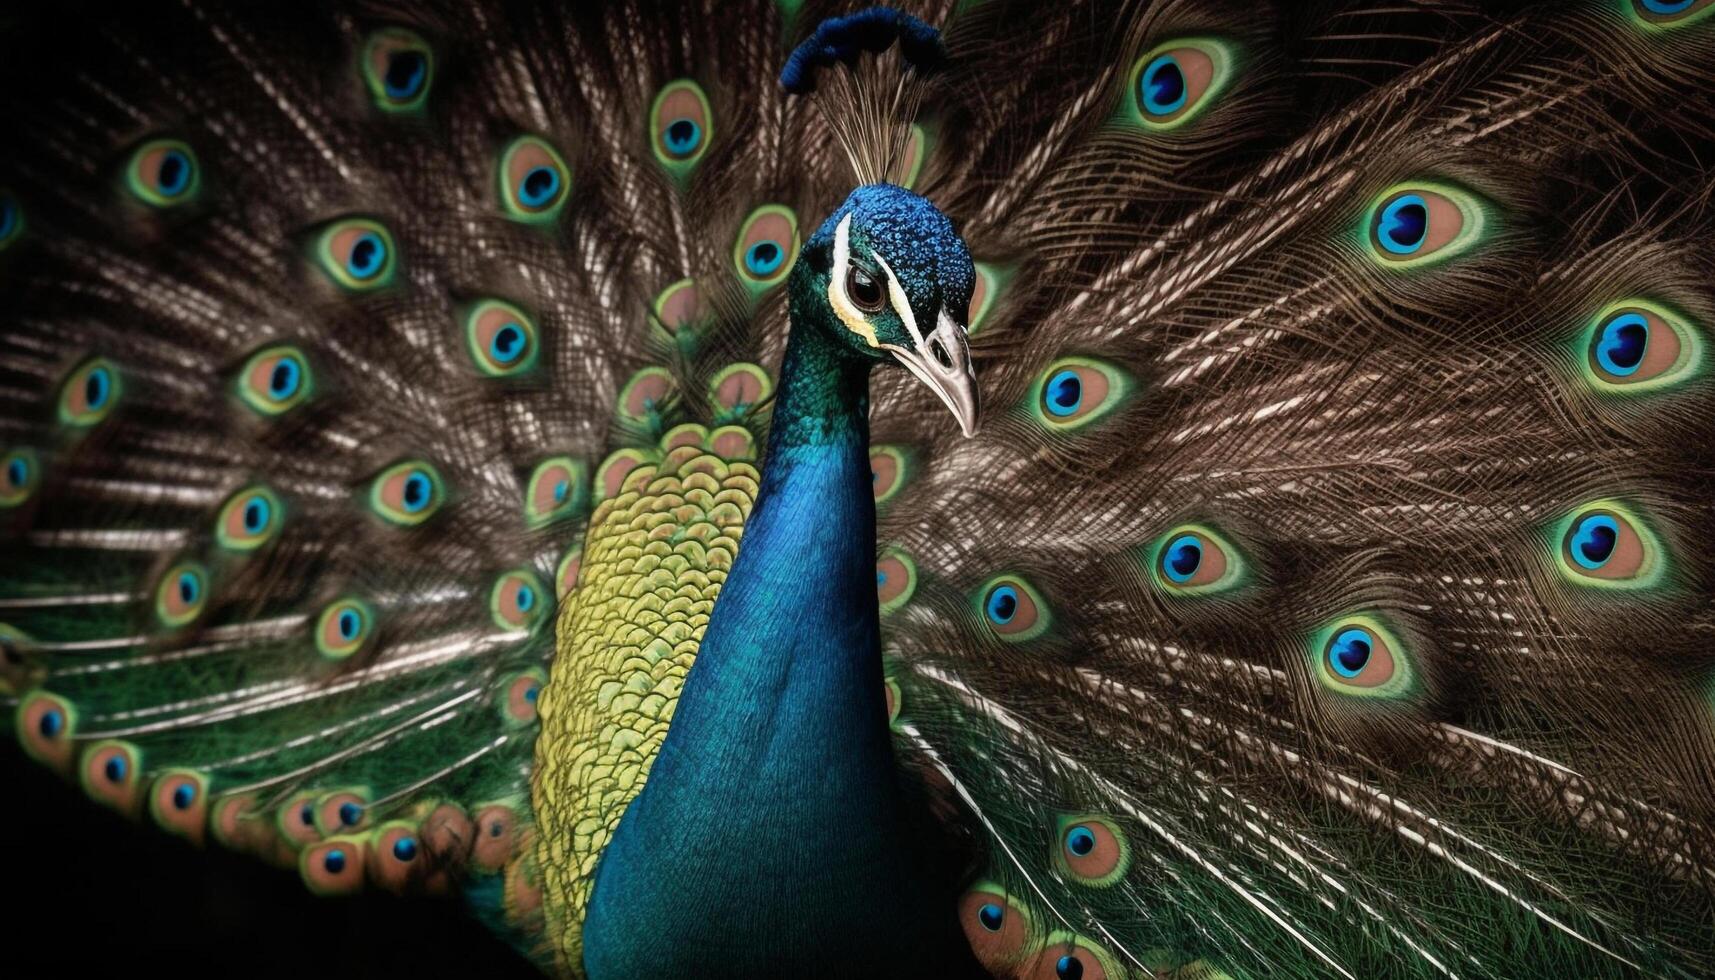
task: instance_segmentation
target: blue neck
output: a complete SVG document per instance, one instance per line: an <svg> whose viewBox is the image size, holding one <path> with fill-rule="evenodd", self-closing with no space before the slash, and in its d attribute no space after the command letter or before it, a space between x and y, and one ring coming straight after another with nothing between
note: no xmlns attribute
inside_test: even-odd
<svg viewBox="0 0 1715 980"><path fill-rule="evenodd" d="M646 787L630 806L602 859L584 932L585 963L593 976L772 976L795 968L826 976L829 962L851 965L854 975L913 969L944 955L953 915L916 876L899 801L883 691L875 584L875 526L868 451L867 398L869 363L835 349L819 330L794 328L785 359L760 493Z"/></svg>

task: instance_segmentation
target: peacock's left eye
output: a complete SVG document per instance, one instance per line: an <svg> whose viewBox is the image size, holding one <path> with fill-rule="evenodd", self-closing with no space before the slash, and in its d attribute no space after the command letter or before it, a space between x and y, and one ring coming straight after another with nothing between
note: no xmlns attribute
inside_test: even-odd
<svg viewBox="0 0 1715 980"><path fill-rule="evenodd" d="M1632 13L1644 23L1651 26L1666 26L1682 24L1715 10L1715 0L1631 0Z"/></svg>
<svg viewBox="0 0 1715 980"><path fill-rule="evenodd" d="M887 304L886 294L881 282L875 277L855 264L849 266L845 286L847 294L857 308L866 313L874 314L881 311Z"/></svg>
<svg viewBox="0 0 1715 980"><path fill-rule="evenodd" d="M172 566L157 584L155 605L157 617L162 624L171 627L184 626L200 616L206 604L208 579L206 569L192 561Z"/></svg>
<svg viewBox="0 0 1715 980"><path fill-rule="evenodd" d="M1020 577L1012 575L1002 575L990 580L978 593L979 612L992 631L1003 639L1010 641L1022 641L1041 635L1049 626L1048 608L1035 589Z"/></svg>
<svg viewBox="0 0 1715 980"><path fill-rule="evenodd" d="M1415 266L1451 258L1470 248L1482 235L1486 220L1484 205L1467 191L1449 185L1430 183L1413 183L1394 186L1382 194L1369 210L1365 223L1371 254L1389 267Z"/></svg>
<svg viewBox="0 0 1715 980"><path fill-rule="evenodd" d="M569 516L582 506L588 481L585 464L563 456L546 460L536 466L526 486L525 495L526 524L531 527L541 527Z"/></svg>
<svg viewBox="0 0 1715 980"><path fill-rule="evenodd" d="M245 488L232 495L223 506L217 521L216 535L221 545L229 550L250 551L261 547L277 534L283 522L283 512L278 498L268 488L258 485Z"/></svg>
<svg viewBox="0 0 1715 980"><path fill-rule="evenodd" d="M36 454L30 449L21 447L12 450L0 457L0 508L17 506L30 498L35 490L40 478L40 467Z"/></svg>
<svg viewBox="0 0 1715 980"><path fill-rule="evenodd" d="M318 650L323 656L337 660L349 657L363 648L373 633L375 618L372 609L363 601L353 598L343 598L326 605L318 616L314 626L314 637Z"/></svg>
<svg viewBox="0 0 1715 980"><path fill-rule="evenodd" d="M1186 525L1169 532L1158 544L1151 567L1157 582L1171 593L1186 594L1200 594L1224 590L1239 584L1243 575L1243 563L1236 549L1208 527Z"/></svg>
<svg viewBox="0 0 1715 980"><path fill-rule="evenodd" d="M391 233L383 226L372 219L342 219L329 225L319 236L317 255L324 272L342 287L355 291L375 289L390 283L396 265L395 250Z"/></svg>
<svg viewBox="0 0 1715 980"><path fill-rule="evenodd" d="M1107 887L1122 878L1129 864L1130 848L1125 837L1109 819L1098 816L1061 817L1059 841L1054 857L1059 867L1083 884L1095 887Z"/></svg>
<svg viewBox="0 0 1715 980"><path fill-rule="evenodd" d="M734 247L733 260L742 280L754 290L764 289L782 280L796 256L798 244L796 215L791 209L777 205L765 205L754 210L744 222Z"/></svg>
<svg viewBox="0 0 1715 980"><path fill-rule="evenodd" d="M417 33L397 27L378 30L372 33L366 42L362 57L362 65L364 80L377 107L390 112L407 112L420 108L427 98L434 69L433 49Z"/></svg>
<svg viewBox="0 0 1715 980"><path fill-rule="evenodd" d="M93 426L106 418L118 401L121 392L120 375L112 363L103 358L96 357L85 361L72 371L62 386L58 412L61 422L78 427Z"/></svg>
<svg viewBox="0 0 1715 980"><path fill-rule="evenodd" d="M1035 403L1038 419L1052 429L1074 429L1099 419L1116 409L1131 386L1128 378L1117 368L1107 363L1085 358L1065 358L1049 366L1042 376Z"/></svg>
<svg viewBox="0 0 1715 980"><path fill-rule="evenodd" d="M484 374L495 377L514 375L526 371L537 362L539 347L537 328L532 318L514 305L498 300L485 300L476 304L466 316L466 341L473 361Z"/></svg>
<svg viewBox="0 0 1715 980"><path fill-rule="evenodd" d="M1578 583L1613 588L1633 588L1648 585L1658 580L1661 572L1660 550L1658 544L1642 523L1615 501L1600 501L1580 509L1565 521L1559 536L1559 562L1563 572Z"/></svg>
<svg viewBox="0 0 1715 980"><path fill-rule="evenodd" d="M658 160L673 173L683 175L704 155L713 137L712 115L706 95L695 81L681 78L664 86L656 96L651 112L652 145Z"/></svg>
<svg viewBox="0 0 1715 980"><path fill-rule="evenodd" d="M133 194L146 203L158 208L173 207L193 199L200 182L199 166L194 151L184 142L172 139L156 139L145 143L133 152L127 171L127 183Z"/></svg>
<svg viewBox="0 0 1715 980"><path fill-rule="evenodd" d="M1131 106L1134 119L1149 130L1164 131L1183 125L1200 114L1216 93L1226 86L1234 60L1232 47L1214 39L1183 39L1168 42L1153 49L1135 63L1131 76Z"/></svg>
<svg viewBox="0 0 1715 980"><path fill-rule="evenodd" d="M279 415L299 405L309 396L311 388L308 362L300 350L288 345L266 348L253 355L246 363L239 375L238 393L242 401L259 413L270 416Z"/></svg>
<svg viewBox="0 0 1715 980"><path fill-rule="evenodd" d="M26 226L22 209L13 195L8 192L0 192L0 252L20 238Z"/></svg>
<svg viewBox="0 0 1715 980"><path fill-rule="evenodd" d="M1343 694L1377 698L1397 698L1410 693L1415 684L1415 676L1406 657L1404 648L1377 618L1362 615L1347 617L1320 631L1312 640L1311 651L1314 657L1313 673L1325 687Z"/></svg>
<svg viewBox="0 0 1715 980"><path fill-rule="evenodd" d="M399 463L389 467L376 477L371 486L370 503L373 510L386 521L401 526L416 526L427 520L439 509L444 499L444 489L440 476L433 466L425 461L416 460Z"/></svg>
<svg viewBox="0 0 1715 980"><path fill-rule="evenodd" d="M1593 320L1587 332L1585 363L1590 378L1601 391L1628 394L1657 389L1685 379L1695 372L1702 362L1701 334L1674 313L1661 306L1642 300L1631 300L1608 307Z"/></svg>
<svg viewBox="0 0 1715 980"><path fill-rule="evenodd" d="M503 574L497 580L490 595L490 610L495 623L503 629L530 629L541 621L551 606L550 598L535 575L527 570L515 570Z"/></svg>
<svg viewBox="0 0 1715 980"><path fill-rule="evenodd" d="M499 171L502 202L508 213L519 220L534 222L549 222L560 212L569 196L571 173L565 161L554 147L538 136L522 136L512 141L502 153Z"/></svg>

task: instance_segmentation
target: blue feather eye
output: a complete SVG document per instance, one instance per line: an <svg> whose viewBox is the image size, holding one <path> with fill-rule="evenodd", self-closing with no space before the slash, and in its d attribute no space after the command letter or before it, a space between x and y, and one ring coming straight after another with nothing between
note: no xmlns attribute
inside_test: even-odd
<svg viewBox="0 0 1715 980"><path fill-rule="evenodd" d="M501 686L499 700L503 721L510 727L521 727L537 722L541 693L547 682L547 674L539 668L530 668L514 675Z"/></svg>
<svg viewBox="0 0 1715 980"><path fill-rule="evenodd" d="M1594 318L1584 334L1586 347L1582 364L1586 377L1598 391L1615 394L1633 394L1660 389L1688 379L1701 371L1703 356L1702 334L1671 309L1645 300L1630 300L1610 305Z"/></svg>
<svg viewBox="0 0 1715 980"><path fill-rule="evenodd" d="M539 351L538 331L534 320L515 305L503 301L490 299L481 301L474 305L465 317L467 346L473 361L483 373L492 377L510 376L526 372L536 364Z"/></svg>
<svg viewBox="0 0 1715 980"><path fill-rule="evenodd" d="M588 475L585 463L563 456L548 459L536 466L525 487L525 520L528 527L537 528L562 520L581 510L587 495Z"/></svg>
<svg viewBox="0 0 1715 980"><path fill-rule="evenodd" d="M1020 971L1015 968L1012 974L1028 980L1104 980L1126 976L1112 954L1095 942L1073 933L1058 931L1046 937L1042 951Z"/></svg>
<svg viewBox="0 0 1715 980"><path fill-rule="evenodd" d="M1368 698L1397 699L1408 695L1416 689L1417 678L1403 645L1379 619L1366 615L1357 615L1338 620L1312 637L1310 648L1313 659L1313 674L1324 687L1341 694Z"/></svg>
<svg viewBox="0 0 1715 980"><path fill-rule="evenodd" d="M1107 887L1122 878L1129 864L1130 848L1125 836L1111 820L1101 816L1087 815L1083 816L1064 816L1059 819L1059 845L1054 856L1058 866L1078 882L1093 887Z"/></svg>
<svg viewBox="0 0 1715 980"><path fill-rule="evenodd" d="M356 836L337 836L305 848L299 853L299 870L302 878L311 891L319 895L345 895L358 891L363 885L368 849L364 838Z"/></svg>
<svg viewBox="0 0 1715 980"><path fill-rule="evenodd" d="M392 279L396 264L395 248L390 232L378 222L367 219L352 218L331 223L318 237L317 256L323 270L336 284L353 291L371 290L387 285Z"/></svg>
<svg viewBox="0 0 1715 980"><path fill-rule="evenodd" d="M444 500L444 488L438 472L427 461L407 461L391 465L372 481L369 502L372 510L386 521L401 526L414 526L424 523L437 512Z"/></svg>
<svg viewBox="0 0 1715 980"><path fill-rule="evenodd" d="M20 237L25 229L24 214L16 199L8 192L0 192L0 251L3 251Z"/></svg>
<svg viewBox="0 0 1715 980"><path fill-rule="evenodd" d="M1195 118L1228 83L1234 61L1234 49L1224 42L1207 38L1173 40L1158 46L1138 59L1131 72L1129 111L1133 121L1152 131L1168 131L1183 125Z"/></svg>
<svg viewBox="0 0 1715 980"><path fill-rule="evenodd" d="M97 742L85 750L80 765L80 780L85 791L93 799L123 812L135 814L142 802L139 798L141 767L141 756L139 750L129 743L108 739Z"/></svg>
<svg viewBox="0 0 1715 980"><path fill-rule="evenodd" d="M551 596L533 572L521 569L501 574L490 593L489 604L491 615L496 625L507 630L532 629L543 620L553 605Z"/></svg>
<svg viewBox="0 0 1715 980"><path fill-rule="evenodd" d="M12 450L0 457L0 508L15 507L31 498L39 482L40 468L37 456L32 449L20 447Z"/></svg>
<svg viewBox="0 0 1715 980"><path fill-rule="evenodd" d="M1015 976L1019 961L1032 934L1030 918L1027 912L1012 902L1003 888L994 882L981 881L974 884L959 900L958 913L960 922L977 960L995 976Z"/></svg>
<svg viewBox="0 0 1715 980"><path fill-rule="evenodd" d="M1157 542L1150 565L1155 581L1169 593L1191 595L1227 590L1242 583L1246 567L1238 551L1222 537L1210 528L1198 525L1185 525L1170 531Z"/></svg>
<svg viewBox="0 0 1715 980"><path fill-rule="evenodd" d="M70 374L62 385L58 414L63 423L77 427L93 426L106 418L118 401L121 391L120 376L113 364L104 358L96 357L85 361Z"/></svg>
<svg viewBox="0 0 1715 980"><path fill-rule="evenodd" d="M420 108L426 101L434 69L434 52L420 36L404 28L385 28L372 33L366 41L361 61L365 83L377 107L390 112L408 112Z"/></svg>
<svg viewBox="0 0 1715 980"><path fill-rule="evenodd" d="M1645 25L1653 27L1675 26L1691 22L1715 11L1715 0L1632 0L1631 12L1635 18Z"/></svg>
<svg viewBox="0 0 1715 980"><path fill-rule="evenodd" d="M1660 546L1644 524L1616 501L1598 501L1581 508L1560 523L1558 534L1558 562L1563 575L1580 584L1609 588L1637 588L1651 585L1660 580L1663 570Z"/></svg>
<svg viewBox="0 0 1715 980"><path fill-rule="evenodd" d="M1131 388L1130 379L1115 366L1089 358L1063 358L1048 367L1041 377L1033 408L1039 421L1051 429L1068 430L1080 427L1107 415L1120 405Z"/></svg>
<svg viewBox="0 0 1715 980"><path fill-rule="evenodd" d="M364 602L355 598L342 598L327 605L320 613L313 628L313 634L319 653L331 659L343 659L356 653L366 645L373 632L375 621L373 610Z"/></svg>
<svg viewBox="0 0 1715 980"><path fill-rule="evenodd" d="M512 141L503 152L500 159L499 175L502 204L510 215L518 220L536 223L551 221L559 214L569 196L571 172L564 159L552 145L537 136L521 136Z"/></svg>
<svg viewBox="0 0 1715 980"><path fill-rule="evenodd" d="M311 394L311 376L307 360L298 348L288 345L266 348L250 357L239 374L237 392L243 402L258 413L267 416L278 416L301 404Z"/></svg>
<svg viewBox="0 0 1715 980"><path fill-rule="evenodd" d="M233 494L222 507L216 526L217 538L222 547L237 551L251 551L263 546L277 534L283 522L283 514L279 499L266 487L252 485Z"/></svg>
<svg viewBox="0 0 1715 980"><path fill-rule="evenodd" d="M207 822L207 777L197 771L186 769L172 769L161 773L156 777L150 792L149 807L151 815L157 824L168 831L200 844L205 834Z"/></svg>
<svg viewBox="0 0 1715 980"><path fill-rule="evenodd" d="M782 281L796 257L799 244L795 212L780 205L765 205L754 210L743 224L733 250L733 260L741 279L756 292Z"/></svg>
<svg viewBox="0 0 1715 980"><path fill-rule="evenodd" d="M1034 588L1016 575L1002 575L990 580L977 594L979 614L994 633L1003 639L1016 642L1033 638L1045 632L1050 624L1047 606Z"/></svg>
<svg viewBox="0 0 1715 980"><path fill-rule="evenodd" d="M1043 397L1044 407L1051 415L1061 418L1073 415L1083 404L1083 383L1078 372L1070 369L1063 369L1052 375L1046 383Z"/></svg>
<svg viewBox="0 0 1715 980"><path fill-rule="evenodd" d="M157 139L145 143L134 151L126 172L128 187L139 199L154 207L169 208L192 200L200 184L199 166L194 151L185 142L169 139Z"/></svg>
<svg viewBox="0 0 1715 980"><path fill-rule="evenodd" d="M155 607L157 618L164 626L173 627L185 626L200 616L205 606L208 577L206 570L199 564L187 562L173 566L161 579L156 589Z"/></svg>
<svg viewBox="0 0 1715 980"><path fill-rule="evenodd" d="M1392 267L1414 267L1451 258L1465 251L1482 238L1487 221L1487 210L1484 204L1466 190L1445 184L1418 182L1396 186L1384 192L1371 206L1364 222L1365 234L1371 254L1385 265Z"/></svg>
<svg viewBox="0 0 1715 980"><path fill-rule="evenodd" d="M76 730L77 715L72 703L59 696L38 690L24 697L14 712L14 730L23 749L35 760L62 773L70 773L76 744L71 736Z"/></svg>
<svg viewBox="0 0 1715 980"><path fill-rule="evenodd" d="M679 79L664 86L657 95L651 109L652 147L658 161L675 176L682 177L701 159L713 138L712 113L706 96L695 80Z"/></svg>
<svg viewBox="0 0 1715 980"><path fill-rule="evenodd" d="M877 561L877 589L880 612L884 615L892 612L908 603L915 592L917 576L915 563L909 555L897 549L887 549Z"/></svg>

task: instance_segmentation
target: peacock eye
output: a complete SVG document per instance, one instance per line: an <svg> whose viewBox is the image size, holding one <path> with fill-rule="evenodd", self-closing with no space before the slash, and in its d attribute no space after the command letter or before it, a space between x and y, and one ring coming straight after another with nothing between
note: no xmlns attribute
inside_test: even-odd
<svg viewBox="0 0 1715 980"><path fill-rule="evenodd" d="M373 632L375 618L372 609L363 601L353 598L343 598L326 605L318 616L314 626L314 638L319 652L325 657L337 660L349 657L365 647Z"/></svg>
<svg viewBox="0 0 1715 980"><path fill-rule="evenodd" d="M208 577L206 570L199 564L187 562L172 566L156 585L155 609L158 620L166 627L179 627L194 621L205 608Z"/></svg>
<svg viewBox="0 0 1715 980"><path fill-rule="evenodd" d="M222 547L237 551L251 551L263 546L277 534L283 521L282 509L278 499L267 487L251 486L236 492L224 503L217 521L216 534Z"/></svg>
<svg viewBox="0 0 1715 980"><path fill-rule="evenodd" d="M1317 633L1310 646L1315 659L1314 674L1325 687L1343 694L1377 698L1397 698L1410 693L1415 684L1415 677L1401 645L1378 619L1368 616L1350 616Z"/></svg>
<svg viewBox="0 0 1715 980"><path fill-rule="evenodd" d="M527 222L547 222L557 216L568 198L571 180L570 169L557 150L544 140L534 136L521 136L511 142L502 153L499 170L500 189L503 206L512 217Z"/></svg>
<svg viewBox="0 0 1715 980"><path fill-rule="evenodd" d="M777 205L765 205L753 211L744 222L734 247L733 260L741 279L755 292L782 281L796 255L798 243L796 216L791 209Z"/></svg>
<svg viewBox="0 0 1715 980"><path fill-rule="evenodd" d="M845 286L847 294L856 307L866 313L873 314L881 311L887 304L887 298L881 282L865 270L852 263L848 268Z"/></svg>
<svg viewBox="0 0 1715 980"><path fill-rule="evenodd" d="M748 362L736 362L722 368L711 376L707 386L710 403L718 408L714 421L741 420L750 410L770 397L774 390L773 378L759 365Z"/></svg>
<svg viewBox="0 0 1715 980"><path fill-rule="evenodd" d="M390 232L376 221L356 218L336 221L323 230L318 240L317 255L323 271L337 284L347 289L357 291L379 288L390 282L396 265L394 244Z"/></svg>
<svg viewBox="0 0 1715 980"><path fill-rule="evenodd" d="M537 329L534 320L514 305L498 300L484 300L474 305L465 318L467 346L473 361L482 372L493 377L516 375L534 367L538 357L539 345Z"/></svg>
<svg viewBox="0 0 1715 980"><path fill-rule="evenodd" d="M1702 362L1701 334L1668 309L1642 300L1631 300L1608 307L1594 319L1587 331L1585 362L1589 377L1600 391L1629 394L1658 389L1686 379L1695 372Z"/></svg>
<svg viewBox="0 0 1715 980"><path fill-rule="evenodd" d="M19 447L0 456L0 508L13 507L23 503L32 496L39 482L40 466L35 452L28 448Z"/></svg>
<svg viewBox="0 0 1715 980"><path fill-rule="evenodd" d="M1383 193L1370 209L1365 224L1371 253L1385 265L1392 267L1417 266L1454 257L1472 246L1481 237L1486 221L1485 206L1467 191L1447 185L1428 183L1397 185Z"/></svg>
<svg viewBox="0 0 1715 980"><path fill-rule="evenodd" d="M196 771L187 769L172 769L164 772L156 777L149 794L149 810L157 824L168 831L200 843L205 833L208 797L206 776Z"/></svg>
<svg viewBox="0 0 1715 980"><path fill-rule="evenodd" d="M880 505L895 498L904 486L910 470L909 456L901 447L881 445L872 447L870 458L872 478L872 492L876 504Z"/></svg>
<svg viewBox="0 0 1715 980"><path fill-rule="evenodd" d="M582 506L588 481L584 464L569 457L555 457L544 461L535 467L525 489L525 514L527 526L537 528L558 521L574 513Z"/></svg>
<svg viewBox="0 0 1715 980"><path fill-rule="evenodd" d="M309 364L301 351L291 346L275 346L258 352L248 360L239 374L238 393L243 402L258 413L269 416L280 415L302 403L311 392Z"/></svg>
<svg viewBox="0 0 1715 980"><path fill-rule="evenodd" d="M1614 501L1601 501L1582 508L1565 521L1559 536L1559 561L1563 572L1579 583L1612 588L1633 588L1653 584L1661 575L1660 547L1643 524Z"/></svg>
<svg viewBox="0 0 1715 980"><path fill-rule="evenodd" d="M1227 83L1234 60L1232 47L1214 39L1184 39L1172 41L1154 48L1135 63L1131 76L1131 106L1135 120L1149 130L1164 131L1176 128L1195 118Z"/></svg>
<svg viewBox="0 0 1715 980"><path fill-rule="evenodd" d="M516 570L502 574L497 580L490 594L490 609L494 622L503 629L511 630L532 628L541 621L551 606L550 597L534 574L527 570Z"/></svg>
<svg viewBox="0 0 1715 980"><path fill-rule="evenodd" d="M1041 635L1049 626L1047 607L1035 589L1018 576L1003 575L990 580L978 593L979 612L992 631L1003 639L1010 641L1022 641Z"/></svg>
<svg viewBox="0 0 1715 980"><path fill-rule="evenodd" d="M974 955L983 966L996 976L1011 976L1031 936L1031 919L1025 911L1010 901L1005 890L995 883L985 881L974 884L959 900L959 919Z"/></svg>
<svg viewBox="0 0 1715 980"><path fill-rule="evenodd" d="M897 549L890 549L883 553L877 563L877 589L880 612L884 614L890 613L908 603L915 591L917 575L915 564L909 555Z"/></svg>
<svg viewBox="0 0 1715 980"><path fill-rule="evenodd" d="M412 31L397 27L378 30L372 33L366 42L362 58L364 80L377 107L390 112L407 112L420 108L427 98L434 69L434 52L421 37Z"/></svg>
<svg viewBox="0 0 1715 980"><path fill-rule="evenodd" d="M1129 380L1118 368L1104 362L1082 358L1065 358L1053 364L1042 374L1035 403L1038 419L1050 428L1067 430L1077 428L1101 418L1117 408L1130 386Z"/></svg>
<svg viewBox="0 0 1715 980"><path fill-rule="evenodd" d="M538 705L542 691L547 682L546 674L538 668L530 668L513 676L502 685L500 703L503 718L508 725L515 727L534 723L538 717Z"/></svg>
<svg viewBox="0 0 1715 980"><path fill-rule="evenodd" d="M1059 843L1054 856L1058 866L1080 883L1095 887L1105 887L1113 884L1124 875L1129 863L1130 849L1126 838L1109 819L1097 816L1070 816L1059 819Z"/></svg>
<svg viewBox="0 0 1715 980"><path fill-rule="evenodd" d="M98 742L86 749L80 764L80 774L83 788L95 800L125 812L135 812L141 775L141 756L136 747L128 743L111 739Z"/></svg>
<svg viewBox="0 0 1715 980"><path fill-rule="evenodd" d="M118 402L121 390L119 373L112 363L103 358L97 357L85 361L70 373L62 386L58 412L60 420L66 424L77 427L93 426L107 417Z"/></svg>
<svg viewBox="0 0 1715 980"><path fill-rule="evenodd" d="M25 222L22 209L13 195L8 192L0 192L0 252L8 247L22 235L25 227Z"/></svg>
<svg viewBox="0 0 1715 980"><path fill-rule="evenodd" d="M1094 942L1076 934L1056 931L1047 937L1042 952L1017 975L1028 980L1106 980L1125 976L1117 962L1107 950Z"/></svg>
<svg viewBox="0 0 1715 980"><path fill-rule="evenodd" d="M680 331L696 327L710 318L711 313L702 291L694 279L686 278L671 284L658 295L653 304L653 309L656 319L667 332L676 334Z"/></svg>
<svg viewBox="0 0 1715 980"><path fill-rule="evenodd" d="M619 413L630 421L643 424L663 412L676 390L676 381L669 369L659 366L651 366L639 370L628 380L619 393L617 408Z"/></svg>
<svg viewBox="0 0 1715 980"><path fill-rule="evenodd" d="M184 142L171 139L156 139L143 144L133 152L127 171L127 184L134 195L151 206L165 208L183 204L193 199L200 182L199 166L194 151Z"/></svg>
<svg viewBox="0 0 1715 980"><path fill-rule="evenodd" d="M361 838L341 836L315 843L299 853L299 869L301 877L313 893L320 895L341 895L354 893L364 885L367 850Z"/></svg>
<svg viewBox="0 0 1715 980"><path fill-rule="evenodd" d="M652 145L657 158L669 171L682 176L704 155L712 139L712 115L706 95L697 83L689 79L679 79L664 86L656 96L651 112Z"/></svg>
<svg viewBox="0 0 1715 980"><path fill-rule="evenodd" d="M370 495L370 507L387 522L402 526L416 526L429 519L439 508L444 500L444 489L440 476L433 466L425 461L416 460L399 463L389 467L376 477L372 483Z"/></svg>
<svg viewBox="0 0 1715 980"><path fill-rule="evenodd" d="M1208 527L1187 525L1171 531L1159 541L1151 566L1157 583L1173 594L1201 594L1229 589L1239 584L1243 577L1243 563L1236 549Z"/></svg>
<svg viewBox="0 0 1715 980"><path fill-rule="evenodd" d="M1715 10L1715 0L1632 0L1631 7L1633 15L1643 23L1650 26L1667 26L1683 24Z"/></svg>

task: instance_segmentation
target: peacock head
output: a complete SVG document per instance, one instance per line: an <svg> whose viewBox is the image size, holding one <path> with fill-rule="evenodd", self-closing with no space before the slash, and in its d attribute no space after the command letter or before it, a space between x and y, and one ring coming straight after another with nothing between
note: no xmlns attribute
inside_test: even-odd
<svg viewBox="0 0 1715 980"><path fill-rule="evenodd" d="M920 195L888 183L875 183L856 188L809 239L789 281L795 321L817 325L831 333L837 348L848 355L883 363L898 362L928 387L949 407L966 437L977 432L978 393L967 341L968 311L975 283L975 271L968 249L946 216Z"/></svg>

